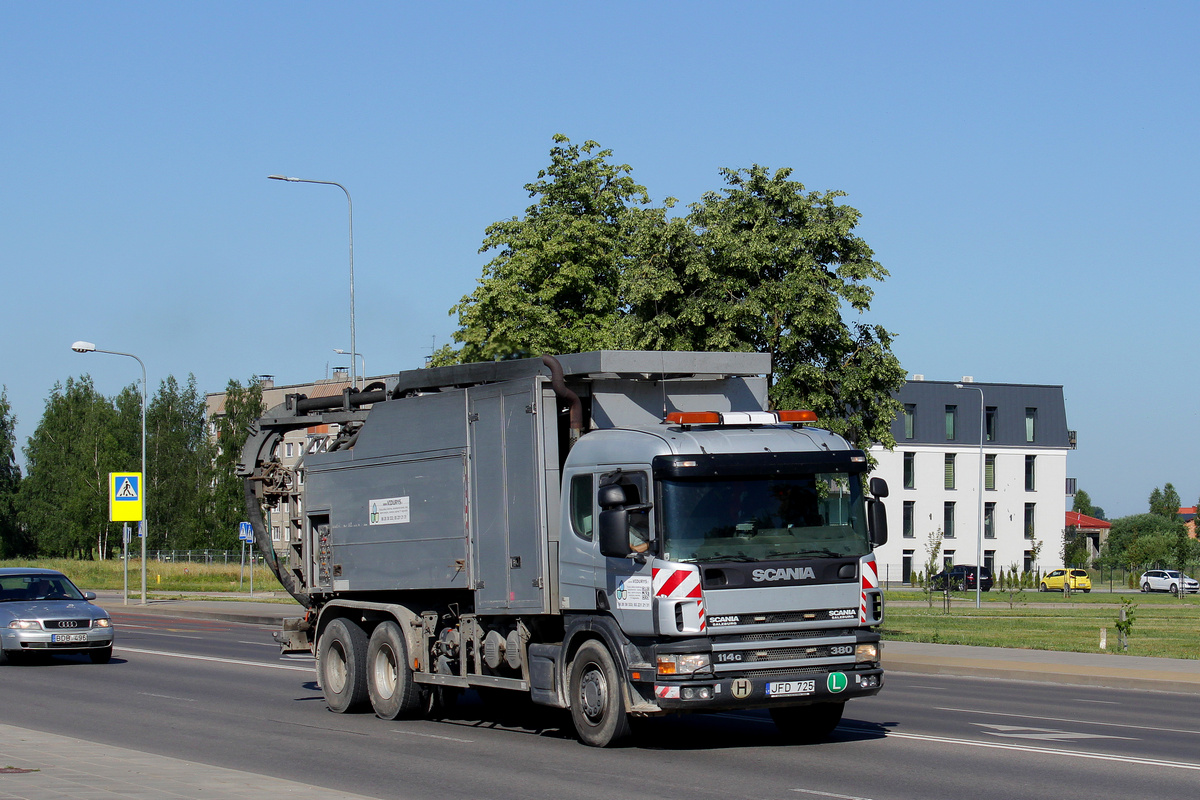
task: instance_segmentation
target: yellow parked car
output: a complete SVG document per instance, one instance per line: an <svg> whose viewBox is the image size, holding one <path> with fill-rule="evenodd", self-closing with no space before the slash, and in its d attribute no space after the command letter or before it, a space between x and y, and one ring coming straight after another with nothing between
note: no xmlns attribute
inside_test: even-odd
<svg viewBox="0 0 1200 800"><path fill-rule="evenodd" d="M1086 593L1091 592L1091 583L1087 571L1080 569L1055 569L1043 575L1039 587L1039 591L1062 591L1064 581L1069 581L1070 590L1081 590Z"/></svg>

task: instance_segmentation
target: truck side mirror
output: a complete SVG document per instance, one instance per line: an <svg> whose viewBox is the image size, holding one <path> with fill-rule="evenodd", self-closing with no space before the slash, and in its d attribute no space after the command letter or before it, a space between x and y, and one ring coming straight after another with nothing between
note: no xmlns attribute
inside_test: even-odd
<svg viewBox="0 0 1200 800"><path fill-rule="evenodd" d="M888 537L886 509L883 503L877 500L868 500L868 525L872 544L879 546L886 544ZM886 485L884 489L886 495Z"/></svg>
<svg viewBox="0 0 1200 800"><path fill-rule="evenodd" d="M628 512L623 508L610 508L600 512L598 523L598 532L600 551L602 555L609 557L624 558L632 552L629 542L628 521Z"/></svg>
<svg viewBox="0 0 1200 800"><path fill-rule="evenodd" d="M889 493L888 487L886 482L883 478L875 477L870 479L869 484L869 488L871 493L875 498L880 499L886 498Z"/></svg>

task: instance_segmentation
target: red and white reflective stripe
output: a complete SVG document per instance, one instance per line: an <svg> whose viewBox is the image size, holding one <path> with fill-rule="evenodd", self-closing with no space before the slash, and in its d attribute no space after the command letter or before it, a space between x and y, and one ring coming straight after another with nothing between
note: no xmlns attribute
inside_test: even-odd
<svg viewBox="0 0 1200 800"><path fill-rule="evenodd" d="M655 688L655 697L663 699L679 699L680 695L680 687L676 686L656 685Z"/></svg>
<svg viewBox="0 0 1200 800"><path fill-rule="evenodd" d="M861 577L860 608L860 623L866 624L868 620L868 602L867 593L869 589L879 589L879 584L875 560L873 555L863 560L860 567Z"/></svg>
<svg viewBox="0 0 1200 800"><path fill-rule="evenodd" d="M654 567L652 580L655 597L676 599L693 598L702 598L699 569L693 567L673 568L662 568Z"/></svg>
<svg viewBox="0 0 1200 800"><path fill-rule="evenodd" d="M703 632L706 628L706 616L701 588L699 567L655 567L652 572L652 582L655 598L695 601L684 605L685 613L694 607L697 616L694 621L695 629Z"/></svg>

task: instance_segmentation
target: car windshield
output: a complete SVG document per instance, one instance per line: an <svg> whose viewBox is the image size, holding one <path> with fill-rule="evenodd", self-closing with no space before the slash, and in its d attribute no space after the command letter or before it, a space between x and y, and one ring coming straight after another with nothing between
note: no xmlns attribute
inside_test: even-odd
<svg viewBox="0 0 1200 800"><path fill-rule="evenodd" d="M30 573L28 574L13 574L0 576L0 602L11 601L75 600L84 600L83 594L62 574Z"/></svg>
<svg viewBox="0 0 1200 800"><path fill-rule="evenodd" d="M871 550L866 530L859 477L843 473L812 473L786 476L666 479L659 483L664 558L675 561L755 561L817 557L862 556Z"/></svg>

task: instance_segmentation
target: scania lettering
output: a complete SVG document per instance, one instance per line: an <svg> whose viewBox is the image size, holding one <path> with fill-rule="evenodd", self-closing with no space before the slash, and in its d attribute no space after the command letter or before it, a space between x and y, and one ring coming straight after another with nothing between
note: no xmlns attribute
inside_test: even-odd
<svg viewBox="0 0 1200 800"><path fill-rule="evenodd" d="M254 425L239 463L256 542L282 583L306 610L276 635L284 651L313 653L325 704L336 713L368 708L384 719L435 715L465 689L521 692L537 704L568 709L581 742L605 747L630 734L630 717L766 707L783 734L794 740L820 740L837 727L846 700L876 694L882 686L879 632L884 607L872 548L886 541L882 480L867 480L868 458L839 436L817 427L812 412L767 409L770 358L764 354L606 351L410 371L331 397L288 396ZM306 443L299 460L283 458L283 440Z"/></svg>

